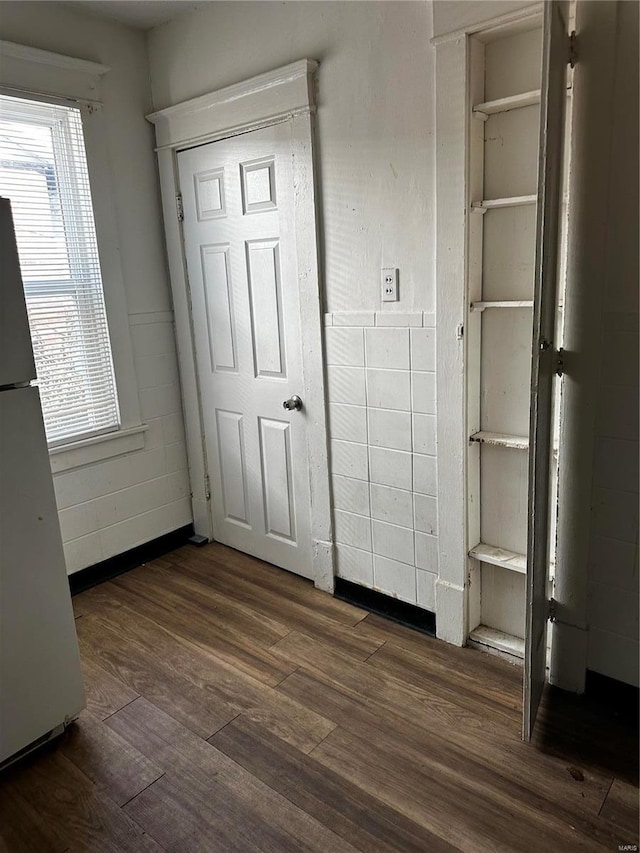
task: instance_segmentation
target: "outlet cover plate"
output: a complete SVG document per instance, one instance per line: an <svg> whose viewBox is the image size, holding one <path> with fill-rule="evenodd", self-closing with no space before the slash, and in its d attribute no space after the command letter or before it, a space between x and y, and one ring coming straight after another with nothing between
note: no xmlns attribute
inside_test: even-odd
<svg viewBox="0 0 640 853"><path fill-rule="evenodd" d="M381 268L381 286L382 302L396 302L399 300L398 285L398 268Z"/></svg>

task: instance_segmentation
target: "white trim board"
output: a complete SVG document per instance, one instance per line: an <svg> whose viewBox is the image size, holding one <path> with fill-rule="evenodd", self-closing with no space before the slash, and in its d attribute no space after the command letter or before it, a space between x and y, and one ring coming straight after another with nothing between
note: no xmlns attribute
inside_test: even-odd
<svg viewBox="0 0 640 853"><path fill-rule="evenodd" d="M213 92L149 114L146 118L155 125L158 151L163 148L176 149L187 147L199 141L209 141L268 125L277 121L285 121L300 113L308 113L315 110L313 87L313 76L319 65L313 60L305 59Z"/></svg>
<svg viewBox="0 0 640 853"><path fill-rule="evenodd" d="M468 53L466 39L441 42L436 49L436 194L438 201L436 228L436 334L437 447L439 574L436 590L436 630L439 638L457 645L465 645L468 633L468 576L470 567L466 503L469 435L467 429L465 380L466 345L467 331L465 327L468 299L466 280L466 211L468 195L466 161L469 116L467 106Z"/></svg>
<svg viewBox="0 0 640 853"><path fill-rule="evenodd" d="M58 446L50 447L49 452L52 474L88 465L113 457L143 449L145 445L145 434L149 428L146 424L126 429L120 429L100 435Z"/></svg>
<svg viewBox="0 0 640 853"><path fill-rule="evenodd" d="M3 62L7 59L15 59L42 64L51 67L57 67L78 72L95 77L100 77L111 70L110 66L60 54L0 39L0 55L2 55Z"/></svg>
<svg viewBox="0 0 640 853"><path fill-rule="evenodd" d="M473 35L489 37L499 34L502 29L508 29L514 32L519 25L527 25L531 20L542 15L543 3L534 3L534 4L510 11L503 14L479 21L471 22L451 31L438 34L431 39L430 43L435 46L459 39L463 39L468 35ZM477 5L481 9L481 4Z"/></svg>
<svg viewBox="0 0 640 853"><path fill-rule="evenodd" d="M92 103L98 98L101 78L111 70L109 66L11 42L0 40L1 76L3 88L17 92L31 93Z"/></svg>
<svg viewBox="0 0 640 853"><path fill-rule="evenodd" d="M311 526L314 584L332 593L335 575L329 480L327 421L325 399L320 291L315 206L313 115L315 111L314 76L318 63L308 58L197 98L157 111L146 117L155 126L164 220L173 303L185 422L195 531L210 538L214 535L206 482L208 466L203 440L202 415L195 357L190 298L181 228L176 213L176 193L178 189L177 152L189 147L288 121L292 124L294 179L296 187L295 228L297 236L299 282L301 297L301 328L306 345L303 351L304 398L316 414L308 428L309 472L311 500Z"/></svg>

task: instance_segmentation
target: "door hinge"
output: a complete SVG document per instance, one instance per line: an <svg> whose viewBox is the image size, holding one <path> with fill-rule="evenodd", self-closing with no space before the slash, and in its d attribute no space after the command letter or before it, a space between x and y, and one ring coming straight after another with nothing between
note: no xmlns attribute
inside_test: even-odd
<svg viewBox="0 0 640 853"><path fill-rule="evenodd" d="M184 210L183 201L181 193L176 193L176 203L177 217L179 221L184 221Z"/></svg>
<svg viewBox="0 0 640 853"><path fill-rule="evenodd" d="M540 343L540 352L547 352L552 351L553 358L554 372L559 376L564 375L564 349L560 348L557 350L553 350L553 342L542 339Z"/></svg>
<svg viewBox="0 0 640 853"><path fill-rule="evenodd" d="M552 597L547 601L548 608L547 613L547 617L549 621L554 622L557 617L557 601Z"/></svg>
<svg viewBox="0 0 640 853"><path fill-rule="evenodd" d="M205 474L204 479L204 484L205 498L206 500L210 500L211 496L210 489L210 479L208 474Z"/></svg>
<svg viewBox="0 0 640 853"><path fill-rule="evenodd" d="M569 36L568 41L568 63L572 69L574 68L578 58L577 51L577 37L575 29Z"/></svg>

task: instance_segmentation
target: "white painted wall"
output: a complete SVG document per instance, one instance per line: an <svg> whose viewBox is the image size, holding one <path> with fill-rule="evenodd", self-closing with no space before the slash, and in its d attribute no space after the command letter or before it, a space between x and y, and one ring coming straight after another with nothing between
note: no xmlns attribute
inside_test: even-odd
<svg viewBox="0 0 640 853"><path fill-rule="evenodd" d="M142 419L148 426L142 450L57 474L54 478L68 569L70 573L129 549L192 521L169 288L166 274L152 129L143 117L150 107L147 57L144 37L140 32L76 12L58 3L24 3L0 2L0 39L107 64L112 68L102 82L110 186L116 212L117 252L122 266Z"/></svg>
<svg viewBox="0 0 640 853"><path fill-rule="evenodd" d="M400 302L384 308L401 312L416 310L433 311L434 301L433 62L430 5L422 2L218 2L151 31L148 40L154 108L165 107L303 58L318 59L318 139L320 194L324 243L325 311L380 310L380 267L400 267Z"/></svg>

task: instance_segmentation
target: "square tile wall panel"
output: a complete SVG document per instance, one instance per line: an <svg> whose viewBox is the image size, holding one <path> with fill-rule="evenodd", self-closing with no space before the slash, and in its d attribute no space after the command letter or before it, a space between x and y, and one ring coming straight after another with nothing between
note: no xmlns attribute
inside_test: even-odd
<svg viewBox="0 0 640 853"><path fill-rule="evenodd" d="M332 481L337 572L340 577L434 611L438 558L435 335L434 314L387 312L340 312L325 316L325 345L328 387Z"/></svg>

